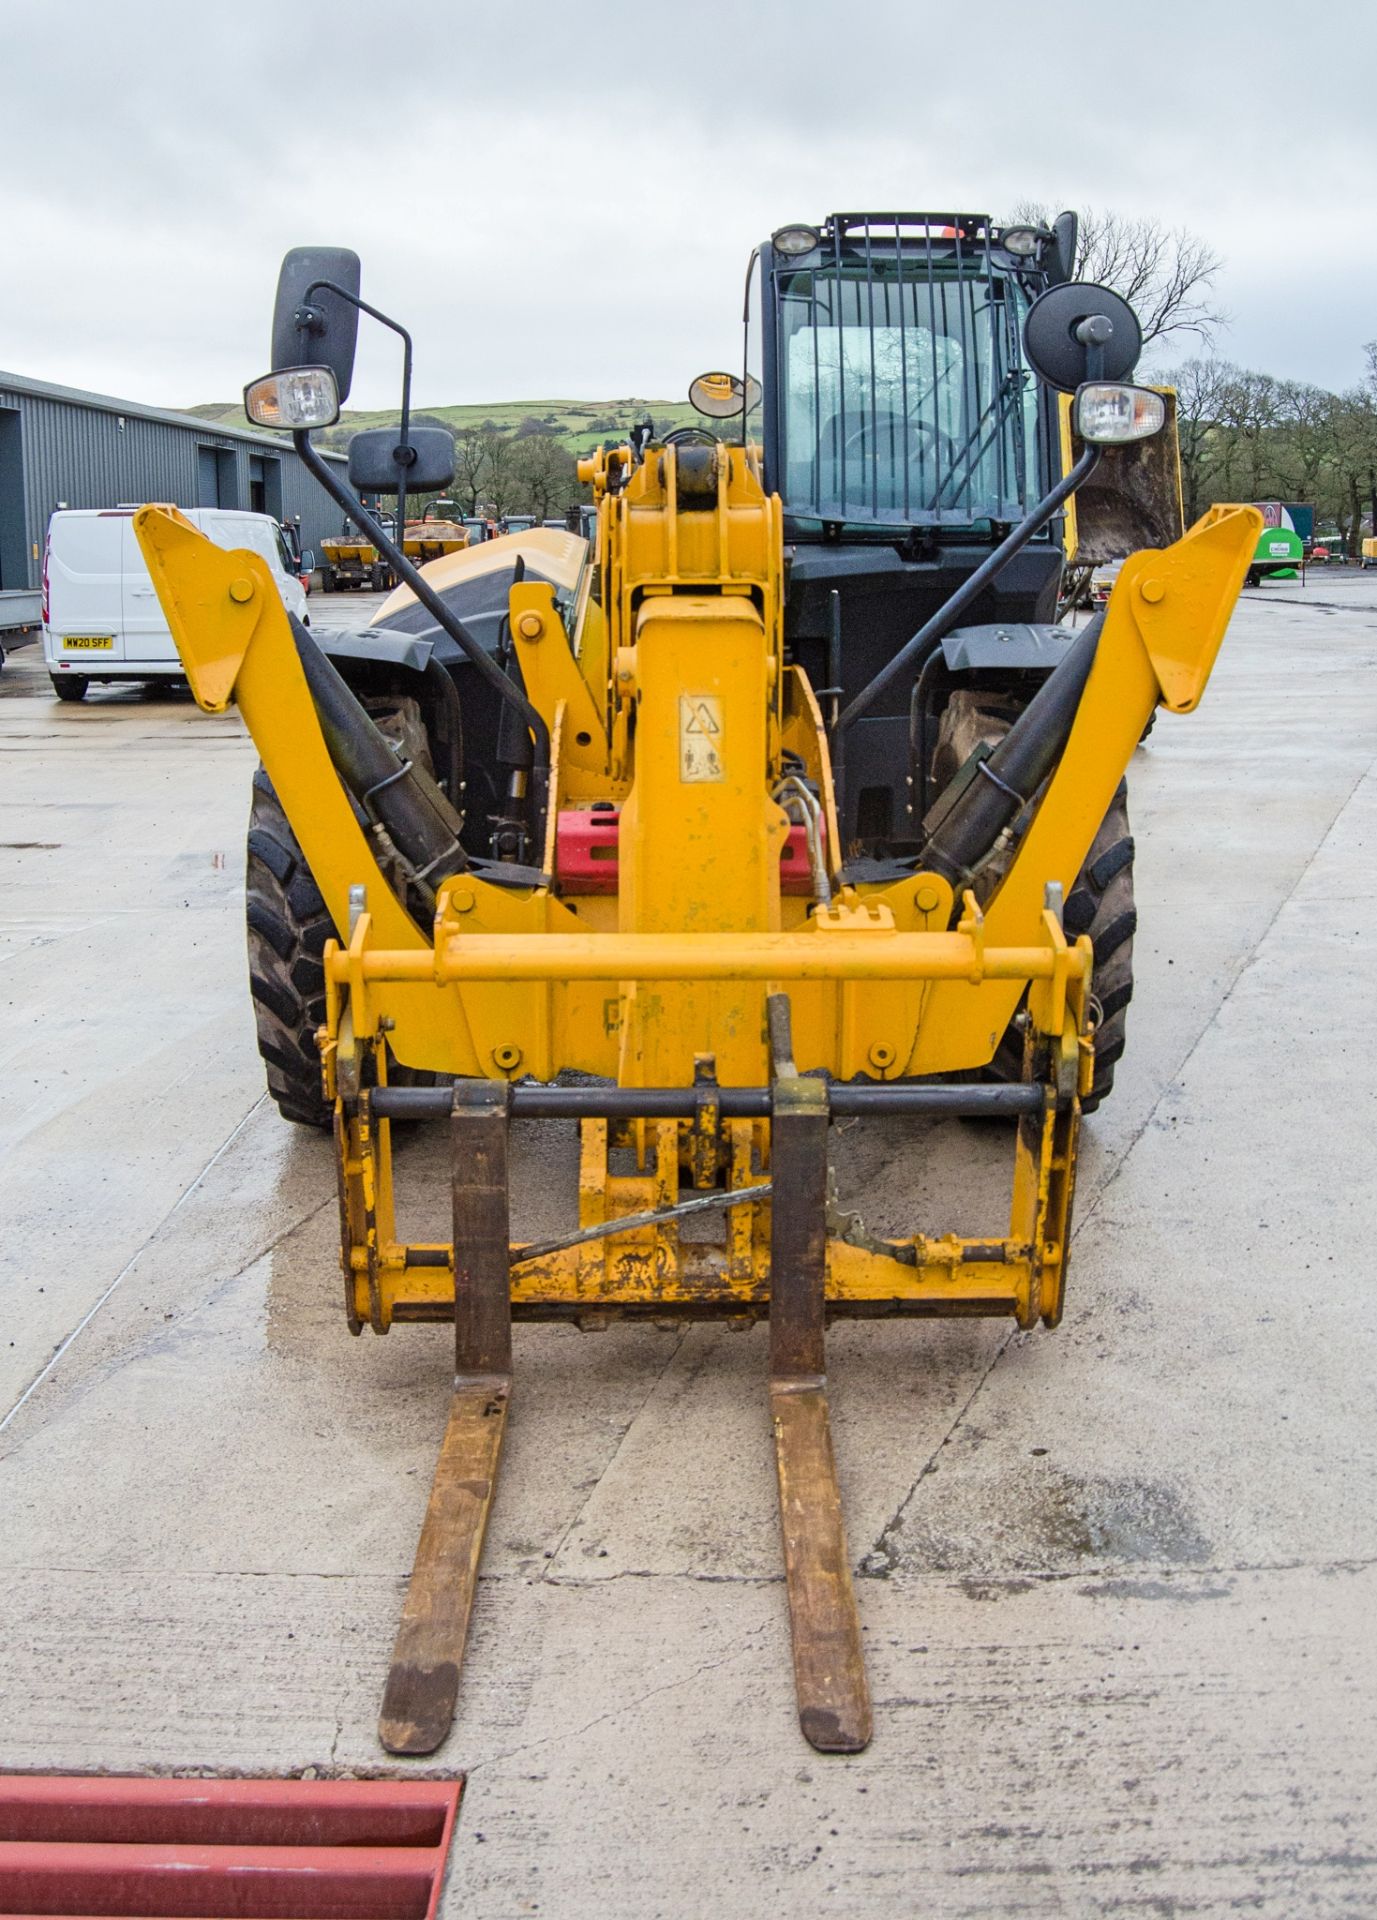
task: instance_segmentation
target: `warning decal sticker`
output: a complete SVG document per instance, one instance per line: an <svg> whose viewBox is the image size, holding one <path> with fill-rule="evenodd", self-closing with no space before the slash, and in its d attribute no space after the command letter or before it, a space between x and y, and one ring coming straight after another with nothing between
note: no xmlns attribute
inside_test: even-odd
<svg viewBox="0 0 1377 1920"><path fill-rule="evenodd" d="M680 778L682 782L721 782L725 780L725 770L720 756L722 727L722 702L719 695L680 695L679 703Z"/></svg>

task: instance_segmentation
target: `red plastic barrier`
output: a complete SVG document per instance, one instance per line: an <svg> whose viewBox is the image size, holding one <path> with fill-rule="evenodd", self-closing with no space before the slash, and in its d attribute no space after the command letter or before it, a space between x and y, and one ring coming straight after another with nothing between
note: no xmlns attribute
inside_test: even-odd
<svg viewBox="0 0 1377 1920"><path fill-rule="evenodd" d="M556 825L556 872L563 891L574 895L615 894L618 890L618 853L619 813L612 811L561 810ZM781 854L781 893L807 896L813 891L805 830L801 825L792 827Z"/></svg>
<svg viewBox="0 0 1377 1920"><path fill-rule="evenodd" d="M204 1917L253 1916L266 1920L364 1920L433 1920L461 1792L460 1781L180 1780L11 1776L0 1778L0 1914L15 1915Z"/></svg>

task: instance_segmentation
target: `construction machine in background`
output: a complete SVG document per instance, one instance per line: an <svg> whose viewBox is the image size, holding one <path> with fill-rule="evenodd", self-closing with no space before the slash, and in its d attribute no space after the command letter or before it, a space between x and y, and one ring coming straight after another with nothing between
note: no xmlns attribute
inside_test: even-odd
<svg viewBox="0 0 1377 1920"><path fill-rule="evenodd" d="M396 584L396 576L377 546L365 535L346 523L341 533L322 540L324 591L355 589L390 591ZM459 520L446 517L430 508L420 517L406 520L400 535L401 551L418 567L464 550L471 542L470 530Z"/></svg>
<svg viewBox="0 0 1377 1920"><path fill-rule="evenodd" d="M470 543L469 531L459 520L444 517L429 508L421 518L408 520L404 528L401 544L403 553L418 566L463 551Z"/></svg>
<svg viewBox="0 0 1377 1920"><path fill-rule="evenodd" d="M250 418L292 425L301 456L397 572L401 584L371 630L339 640L289 621L255 557L214 549L173 509L144 508L136 525L197 700L212 712L236 701L261 753L249 842L250 972L270 1086L284 1114L335 1129L346 1315L354 1332L436 1320L455 1327L454 1394L382 1708L380 1739L395 1754L431 1753L449 1732L512 1388L512 1321L768 1320L768 1375L800 1726L819 1750L855 1752L871 1738L871 1711L830 1436L824 1328L836 1316L996 1315L1054 1327L1062 1314L1081 1114L1108 1091L1130 985L1124 964L1133 926L1123 773L1155 707L1185 713L1198 704L1258 537L1255 509L1216 508L1187 532L1171 525L1175 458L1161 396L1131 383L1140 340L1132 312L1106 290L1069 282L1075 222L1005 230L981 215L848 216L779 230L758 252L763 376L708 374L691 395L724 431L683 430L591 456L595 538L535 527L416 569L360 501L404 468L413 491L447 485L453 449L435 429L356 435L346 487L310 443L349 393L359 302L358 258L323 248L289 254L279 284L272 372L245 393ZM999 1117L1010 1123L1010 1209L973 1236L924 1220L884 1236L844 1209L828 1170L829 1125L851 1117ZM577 1226L535 1243L511 1240L508 1132L525 1115L578 1122ZM435 1242L398 1235L392 1126L426 1116L449 1126L451 1232ZM1066 506L1077 500L1080 537L1128 552L1106 610L1077 631L1055 626ZM1065 457L1058 396L1073 396Z"/></svg>
<svg viewBox="0 0 1377 1920"><path fill-rule="evenodd" d="M340 533L322 537L322 591L363 590L382 591L392 584L388 570L377 545L346 522Z"/></svg>

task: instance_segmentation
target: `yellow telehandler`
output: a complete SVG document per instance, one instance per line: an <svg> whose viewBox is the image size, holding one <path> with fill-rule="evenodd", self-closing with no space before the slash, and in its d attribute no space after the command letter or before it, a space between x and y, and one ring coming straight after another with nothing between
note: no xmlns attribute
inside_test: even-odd
<svg viewBox="0 0 1377 1920"><path fill-rule="evenodd" d="M594 539L534 528L415 569L361 502L405 471L412 490L444 487L453 452L437 429L356 435L347 486L311 446L349 391L360 302L358 257L340 250L296 249L279 280L271 372L245 393L250 418L293 431L297 450L402 582L376 627L342 645L288 617L261 560L215 548L172 508L144 507L135 524L198 703L215 712L235 700L261 754L248 854L251 975L269 1084L285 1114L335 1130L345 1307L353 1331L440 1320L455 1326L454 1396L382 1707L381 1741L398 1755L434 1752L450 1727L512 1388L512 1320L768 1319L768 1377L800 1726L816 1749L852 1753L871 1739L871 1713L829 1428L824 1329L834 1316L1010 1315L1025 1329L1061 1318L1081 1113L1106 1095L1124 1037L1133 918L1124 772L1153 710L1198 704L1258 537L1254 509L1217 508L1185 533L1163 396L1131 382L1141 340L1131 310L1107 290L1070 281L1075 221L1008 229L976 214L846 215L780 229L758 250L761 373L703 375L691 397L724 431L638 432L583 465L598 507ZM848 1116L1000 1116L1010 1127L1010 1209L973 1237L924 1221L889 1239L840 1211L829 1182L829 1123ZM511 1241L507 1133L514 1115L578 1121L577 1226L536 1244ZM1108 608L1079 629L1055 626L1065 504L1081 489L1081 541L1093 510L1113 515L1126 553L1145 499L1155 535L1125 557ZM425 1244L397 1235L390 1130L402 1118L443 1119L451 1130L451 1235ZM1058 395L1070 395L1072 436L1062 459Z"/></svg>

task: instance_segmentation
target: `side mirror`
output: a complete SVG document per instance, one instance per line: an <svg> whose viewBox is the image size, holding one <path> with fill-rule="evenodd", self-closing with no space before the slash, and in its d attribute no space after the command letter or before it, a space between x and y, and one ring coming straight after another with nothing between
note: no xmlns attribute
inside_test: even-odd
<svg viewBox="0 0 1377 1920"><path fill-rule="evenodd" d="M444 428L411 428L409 448L399 446L396 428L384 428L355 433L348 447L348 475L351 488L358 494L398 493L399 477L404 470L408 494L444 490L453 481L455 466L455 445L453 433Z"/></svg>
<svg viewBox="0 0 1377 1920"><path fill-rule="evenodd" d="M357 299L361 273L359 256L348 248L302 247L290 250L282 262L273 312L271 366L274 371L303 366L326 367L333 374L340 402L348 397L352 379L358 327ZM324 281L341 288L352 300L329 290Z"/></svg>
<svg viewBox="0 0 1377 1920"><path fill-rule="evenodd" d="M714 370L698 376L689 387L688 399L698 412L711 418L729 418L753 410L760 402L761 386L754 376L749 376L744 384L740 375Z"/></svg>
<svg viewBox="0 0 1377 1920"><path fill-rule="evenodd" d="M1142 350L1141 328L1131 306L1111 289L1088 282L1071 282L1046 289L1031 305L1024 324L1024 347L1029 364L1041 382L1061 392L1072 393L1088 381L1119 383L1129 378Z"/></svg>
<svg viewBox="0 0 1377 1920"><path fill-rule="evenodd" d="M1046 269L1049 285L1054 286L1071 281L1075 270L1079 225L1078 215L1072 211L1065 211L1057 216L1052 226L1053 243L1048 255Z"/></svg>

